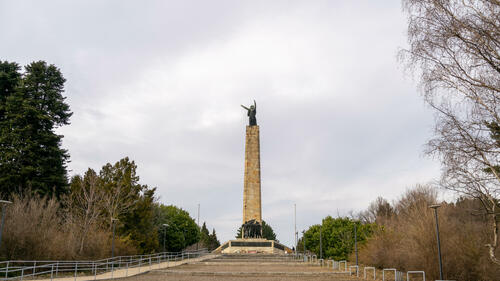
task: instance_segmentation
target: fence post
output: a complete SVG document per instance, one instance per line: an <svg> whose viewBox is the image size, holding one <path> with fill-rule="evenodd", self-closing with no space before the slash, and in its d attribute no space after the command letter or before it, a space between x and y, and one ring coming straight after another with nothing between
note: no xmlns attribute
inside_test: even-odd
<svg viewBox="0 0 500 281"><path fill-rule="evenodd" d="M94 280L96 280L97 268L97 264L95 264L94 267Z"/></svg>
<svg viewBox="0 0 500 281"><path fill-rule="evenodd" d="M53 272L54 266L55 265L51 264L51 281L53 280Z"/></svg>
<svg viewBox="0 0 500 281"><path fill-rule="evenodd" d="M127 261L126 268L126 277L128 277L128 270L129 264Z"/></svg>
<svg viewBox="0 0 500 281"><path fill-rule="evenodd" d="M23 280L24 274L24 266L21 271L21 281Z"/></svg>
<svg viewBox="0 0 500 281"><path fill-rule="evenodd" d="M9 264L10 261L7 261L6 269L5 276L6 280L8 278L8 274Z"/></svg>
<svg viewBox="0 0 500 281"><path fill-rule="evenodd" d="M75 261L75 269L74 280L76 281L77 273L78 265Z"/></svg>
<svg viewBox="0 0 500 281"><path fill-rule="evenodd" d="M56 266L56 279L58 276L58 269L59 261L57 261Z"/></svg>

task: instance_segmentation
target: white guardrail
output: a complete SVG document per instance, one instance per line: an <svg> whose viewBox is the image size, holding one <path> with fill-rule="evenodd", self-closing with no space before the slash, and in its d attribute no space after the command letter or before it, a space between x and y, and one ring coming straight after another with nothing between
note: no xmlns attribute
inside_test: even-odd
<svg viewBox="0 0 500 281"><path fill-rule="evenodd" d="M16 260L0 262L0 280L14 280L33 279L33 277L51 279L58 277L75 277L87 275L95 277L100 274L111 272L111 278L113 278L112 273L117 270L126 269L127 274L129 268L138 268L146 266L152 267L153 264L159 264L165 262L171 262L200 257L209 253L206 248L197 251L173 252L166 252L147 255L120 256L104 259L92 261L34 261Z"/></svg>

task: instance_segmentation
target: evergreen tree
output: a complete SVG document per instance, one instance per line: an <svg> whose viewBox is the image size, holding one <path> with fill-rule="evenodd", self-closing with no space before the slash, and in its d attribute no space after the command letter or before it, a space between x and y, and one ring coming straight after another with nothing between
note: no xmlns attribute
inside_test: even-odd
<svg viewBox="0 0 500 281"><path fill-rule="evenodd" d="M217 238L217 236L215 230L216 229L213 229L212 234L209 235L209 250L211 251L219 247L220 246L220 242Z"/></svg>
<svg viewBox="0 0 500 281"><path fill-rule="evenodd" d="M109 163L103 166L99 173L100 181L105 194L103 202L107 218L107 222L111 228L111 218L116 218L120 219L122 215L130 212L141 198L141 194L145 192L148 187L139 183L139 177L136 172L137 166L134 161L130 161L128 157L126 157L116 162L113 166Z"/></svg>
<svg viewBox="0 0 500 281"><path fill-rule="evenodd" d="M270 240L274 240L278 242L280 242L276 239L276 235L274 231L271 226L264 221L262 223L262 233L263 238Z"/></svg>
<svg viewBox="0 0 500 281"><path fill-rule="evenodd" d="M21 192L30 188L34 193L42 195L59 195L67 192L68 188L66 165L69 155L67 151L61 148L62 136L55 134L55 128L69 124L69 119L72 114L62 95L64 88L65 80L59 69L42 61L34 62L25 67L25 72L21 75L19 66L14 63L0 62L0 196L6 197L13 192Z"/></svg>
<svg viewBox="0 0 500 281"><path fill-rule="evenodd" d="M200 237L200 241L202 245L202 247L206 247L210 252L220 246L220 243L218 239L214 228L211 235L206 227L206 223L204 222L201 228Z"/></svg>
<svg viewBox="0 0 500 281"><path fill-rule="evenodd" d="M209 248L210 240L209 234L210 236L210 234L206 226L206 223L204 222L201 229L200 237L200 241L204 246L205 247Z"/></svg>
<svg viewBox="0 0 500 281"><path fill-rule="evenodd" d="M131 209L131 211L123 215L121 221L118 222L121 224L120 231L121 236L128 237L138 250L139 249L141 254L149 254L154 252L160 246L158 235L155 235L159 228L154 223L154 206L155 200L154 193L157 188L148 189L146 188L140 196L138 200Z"/></svg>

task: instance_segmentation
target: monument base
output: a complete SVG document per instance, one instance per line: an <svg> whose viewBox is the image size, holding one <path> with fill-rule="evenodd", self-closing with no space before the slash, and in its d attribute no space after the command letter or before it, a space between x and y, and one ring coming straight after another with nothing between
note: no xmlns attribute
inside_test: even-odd
<svg viewBox="0 0 500 281"><path fill-rule="evenodd" d="M281 254L292 253L291 249L273 240L269 240L260 238L243 238L245 239L238 238L240 239L230 240L224 243L219 247L213 251L213 253L232 254L250 254L254 253L257 254L261 253L270 254Z"/></svg>

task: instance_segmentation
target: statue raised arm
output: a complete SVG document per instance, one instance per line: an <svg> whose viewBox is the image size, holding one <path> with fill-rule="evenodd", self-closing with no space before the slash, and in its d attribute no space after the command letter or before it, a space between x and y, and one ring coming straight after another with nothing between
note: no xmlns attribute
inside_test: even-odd
<svg viewBox="0 0 500 281"><path fill-rule="evenodd" d="M251 105L250 108L249 108L245 106L241 105L243 108L247 110L247 116L249 116L249 126L255 126L257 125L256 116L256 103L254 99L254 105Z"/></svg>

